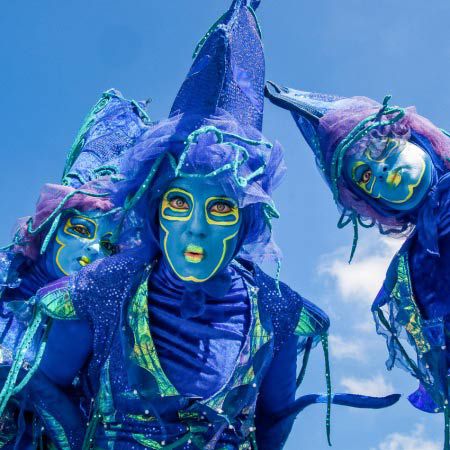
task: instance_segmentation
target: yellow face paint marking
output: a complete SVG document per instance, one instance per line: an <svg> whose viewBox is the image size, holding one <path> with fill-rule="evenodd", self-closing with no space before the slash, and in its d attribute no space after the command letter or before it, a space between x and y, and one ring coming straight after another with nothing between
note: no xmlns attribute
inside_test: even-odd
<svg viewBox="0 0 450 450"><path fill-rule="evenodd" d="M388 139L386 143L385 150L388 145L392 143L394 144L384 156L380 159L372 158L370 154L370 150L368 147L366 151L365 150L365 155L369 161L371 161L379 163L383 162L399 147L400 143L391 139Z"/></svg>
<svg viewBox="0 0 450 450"><path fill-rule="evenodd" d="M91 262L90 258L86 256L82 256L79 261L80 265L83 267L91 263Z"/></svg>
<svg viewBox="0 0 450 450"><path fill-rule="evenodd" d="M425 161L422 160L423 165L421 173L417 183L416 183L412 185L408 185L408 194L406 198L405 199L394 201L396 200L387 200L392 203L396 203L400 204L406 202L413 196L413 192L415 188L421 184L424 175L426 170L426 166ZM397 175L401 177L401 176L402 175L398 174ZM381 197L381 196L382 195L378 196Z"/></svg>
<svg viewBox="0 0 450 450"><path fill-rule="evenodd" d="M96 238L97 232L98 227L96 222L93 220L85 216L81 215L75 215L77 216L70 217L68 218L64 227L64 233L75 237L78 238L93 240ZM77 234L73 233L69 229L75 226L72 223L72 219L81 219L86 221L90 223L94 226L94 235L93 237L89 236L90 237Z"/></svg>
<svg viewBox="0 0 450 450"><path fill-rule="evenodd" d="M97 223L93 220L85 216L77 215L78 216L69 217L67 220L63 230L65 234L75 237L79 239L83 239L94 240L97 234ZM69 231L69 228L73 227L71 220L73 219L81 219L93 224L94 226L94 237L84 237L73 233ZM67 245L61 242L57 235L55 239L60 246L56 254L55 261L59 269L64 275L68 276L70 274L64 270L60 263L60 255L62 251ZM89 258L85 256L82 256L79 261L81 268L87 265L91 262Z"/></svg>
<svg viewBox="0 0 450 450"><path fill-rule="evenodd" d="M164 194L163 200L161 204L161 216L165 219L171 221L186 221L190 220L194 209L194 199L192 194L182 189L178 188L172 188ZM186 216L175 216L167 215L166 210L168 209L177 213L183 212L184 211L172 207L168 199L169 195L177 192L181 193L187 196L190 200L192 205L191 205L189 214Z"/></svg>
<svg viewBox="0 0 450 450"><path fill-rule="evenodd" d="M55 259L55 261L59 269L64 275L68 276L70 274L64 270L61 265L59 261L60 254L62 250L67 246L61 242L58 237L57 235L56 237L56 241L60 246L60 247L57 252Z"/></svg>
<svg viewBox="0 0 450 450"><path fill-rule="evenodd" d="M372 194L377 178L376 176L372 176L372 182L370 187L361 182L357 182L355 178L357 168L365 164L363 161L357 161L352 168L352 177L353 179L361 189L375 199L382 199L391 203L400 204L407 202L413 195L415 188L420 185L426 171L426 164L422 159L422 170L417 183L408 185L408 194L404 199L398 200L387 199L380 194L376 196ZM402 180L402 174L394 170L389 173L386 180L387 184L395 187L399 186ZM364 152L368 160L378 163L382 163L392 154L394 150L398 148L400 144L394 141L394 144L383 158L378 160L371 157L368 149ZM393 141L389 140L387 145Z"/></svg>
<svg viewBox="0 0 450 450"><path fill-rule="evenodd" d="M185 277L178 273L173 264L170 258L169 253L167 249L167 243L169 235L169 232L162 222L160 222L160 226L161 226L165 234L163 243L164 247L165 254L170 265L175 274L182 280L185 281L200 282L204 282L211 278L217 272L221 265L225 257L226 253L227 246L227 242L232 239L237 235L239 230L227 237L223 239L222 243L223 247L221 257L218 263L211 273L211 274L204 278L199 278L192 276Z"/></svg>
<svg viewBox="0 0 450 450"><path fill-rule="evenodd" d="M193 263L197 263L201 262L204 258L204 252L203 248L195 245L189 244L186 249L184 253L185 259L189 262Z"/></svg>
<svg viewBox="0 0 450 450"><path fill-rule="evenodd" d="M63 230L65 234L72 236L78 239L95 240L97 236L98 230L98 223L88 217L81 215L76 215L68 218L64 226ZM72 219L81 219L93 224L94 228L94 236L92 237L83 236L81 235L72 233L69 229L74 226L72 223ZM55 259L56 264L59 269L64 275L68 276L70 274L64 270L60 262L60 255L62 251L67 245L62 242L56 234L55 240L60 247L58 249L56 254ZM84 255L79 258L79 263L81 267L84 267L92 262L90 258ZM113 232L109 232L104 235L106 236L112 236Z"/></svg>
<svg viewBox="0 0 450 450"><path fill-rule="evenodd" d="M211 203L215 201L227 201L235 205L231 198L224 197L211 197L206 200L205 205L205 216L208 224L223 226L228 226L235 225L239 220L239 207L233 206L231 211L224 213L209 212L208 208ZM234 219L230 221L217 221L209 216L223 217L234 216Z"/></svg>
<svg viewBox="0 0 450 450"><path fill-rule="evenodd" d="M401 183L402 177L399 172L394 171L392 172L390 172L386 180L386 183L395 187L396 187Z"/></svg>

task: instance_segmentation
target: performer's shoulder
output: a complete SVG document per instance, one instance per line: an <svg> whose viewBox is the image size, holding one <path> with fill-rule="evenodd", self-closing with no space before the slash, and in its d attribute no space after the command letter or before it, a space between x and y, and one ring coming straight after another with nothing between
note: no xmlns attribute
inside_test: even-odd
<svg viewBox="0 0 450 450"><path fill-rule="evenodd" d="M74 276L74 289L91 289L93 288L110 290L121 287L124 288L131 283L143 272L148 264L145 260L137 251L120 253L97 261L85 267Z"/></svg>
<svg viewBox="0 0 450 450"><path fill-rule="evenodd" d="M248 262L246 268L253 274L253 281L258 291L258 301L262 310L269 316L274 326L276 333L281 333L284 335L296 335L306 337L320 335L328 331L330 323L328 316L324 311L312 302L305 298L282 281L278 281L274 278L266 273L257 265L249 265Z"/></svg>
<svg viewBox="0 0 450 450"><path fill-rule="evenodd" d="M46 314L54 318L63 319L74 319L87 316L97 316L97 309L103 314L109 313L115 314L116 309L130 294L140 281L147 265L141 256L133 251L114 255L95 262L87 266L72 276L63 278L46 286L38 291L41 306Z"/></svg>

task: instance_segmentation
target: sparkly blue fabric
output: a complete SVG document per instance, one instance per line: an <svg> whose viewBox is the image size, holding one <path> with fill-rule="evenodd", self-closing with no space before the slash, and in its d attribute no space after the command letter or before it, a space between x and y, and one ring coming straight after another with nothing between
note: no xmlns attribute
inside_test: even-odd
<svg viewBox="0 0 450 450"><path fill-rule="evenodd" d="M204 118L214 115L218 108L230 112L243 128L251 127L261 130L262 125L264 102L264 82L265 72L264 55L257 22L255 17L247 6L248 0L234 0L233 4L227 12L212 28L197 56L176 98L171 110L170 116L187 112L191 115L197 115Z"/></svg>
<svg viewBox="0 0 450 450"><path fill-rule="evenodd" d="M450 302L446 299L450 299L450 273L448 269L450 264L450 173L439 183L436 192L437 198L430 199L430 210L428 215L425 206L419 223L421 228L417 227L417 232L412 240L409 252L410 256L411 273L414 289L424 316L428 319L450 315Z"/></svg>
<svg viewBox="0 0 450 450"><path fill-rule="evenodd" d="M102 97L93 108L86 119L67 159L63 182L71 186L77 188L90 181L106 175L117 174L119 170L120 160L126 150L130 148L143 133L152 125L145 111L145 103L126 100L120 92L114 89L110 89L104 93Z"/></svg>

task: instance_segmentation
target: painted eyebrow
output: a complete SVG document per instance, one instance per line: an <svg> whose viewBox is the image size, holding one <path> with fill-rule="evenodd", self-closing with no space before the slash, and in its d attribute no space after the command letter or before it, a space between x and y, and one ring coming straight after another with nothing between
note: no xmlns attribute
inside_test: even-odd
<svg viewBox="0 0 450 450"><path fill-rule="evenodd" d="M179 187L172 187L169 189L167 189L163 196L163 198L167 198L168 196L175 195L184 196L190 198L194 196L191 192L183 188Z"/></svg>
<svg viewBox="0 0 450 450"><path fill-rule="evenodd" d="M230 197L225 195L216 195L209 197L207 200L211 199L209 198L214 198L214 201L221 201L221 200L230 202L236 205L237 205L237 201L236 201Z"/></svg>
<svg viewBox="0 0 450 450"><path fill-rule="evenodd" d="M89 229L91 232L91 229L95 229L97 226L98 225L87 220L79 218L76 219L70 219L70 226L72 227L80 225L85 227Z"/></svg>
<svg viewBox="0 0 450 450"><path fill-rule="evenodd" d="M353 179L357 179L358 177L357 172L359 172L362 167L367 166L367 164L363 163L360 164L360 161L358 161L354 163L352 168L351 173Z"/></svg>

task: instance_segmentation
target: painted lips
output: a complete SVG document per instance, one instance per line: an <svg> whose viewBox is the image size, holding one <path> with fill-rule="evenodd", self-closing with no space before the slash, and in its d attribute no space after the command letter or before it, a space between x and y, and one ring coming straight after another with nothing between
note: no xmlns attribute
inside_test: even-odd
<svg viewBox="0 0 450 450"><path fill-rule="evenodd" d="M79 257L78 260L79 264L83 267L91 263L91 259L86 256L81 256L83 257Z"/></svg>
<svg viewBox="0 0 450 450"><path fill-rule="evenodd" d="M184 256L187 261L193 263L199 263L204 259L205 253L203 248L195 245L189 244L186 248L184 252Z"/></svg>
<svg viewBox="0 0 450 450"><path fill-rule="evenodd" d="M392 171L388 176L386 180L387 183L392 186L397 187L400 183L402 179L401 173L399 173L400 171L398 170L396 171Z"/></svg>

